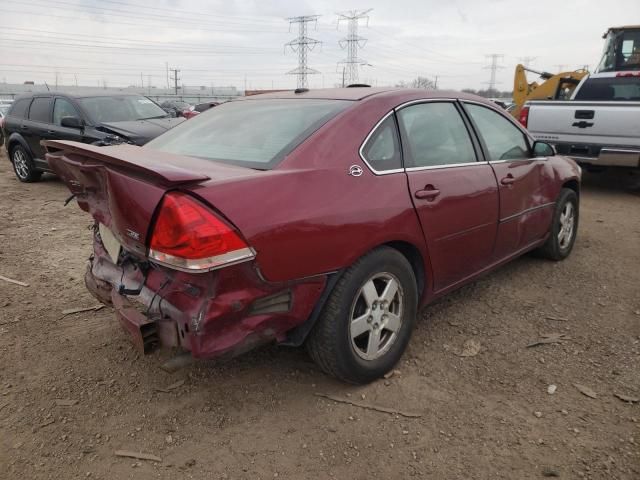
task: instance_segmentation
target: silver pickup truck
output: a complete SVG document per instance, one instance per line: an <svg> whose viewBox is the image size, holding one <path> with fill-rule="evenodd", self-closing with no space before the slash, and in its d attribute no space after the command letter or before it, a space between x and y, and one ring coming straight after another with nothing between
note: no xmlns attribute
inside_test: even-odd
<svg viewBox="0 0 640 480"><path fill-rule="evenodd" d="M588 167L625 167L640 168L640 71L622 71L593 74L584 78L574 92L571 101L528 101L520 113L520 120L536 139L553 144L559 154L565 155Z"/></svg>

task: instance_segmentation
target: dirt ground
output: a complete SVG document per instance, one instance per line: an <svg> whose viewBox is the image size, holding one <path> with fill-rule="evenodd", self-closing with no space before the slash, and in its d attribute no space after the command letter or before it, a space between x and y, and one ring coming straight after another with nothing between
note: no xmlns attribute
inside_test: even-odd
<svg viewBox="0 0 640 480"><path fill-rule="evenodd" d="M522 479L557 476L561 478L640 479L640 404L625 403L613 394L640 397L640 177L622 172L585 176L579 234L572 256L560 264L526 256L428 307L422 314L406 354L392 377L364 387L346 386L322 374L301 349L266 347L226 363L196 363L170 375L159 367L176 353L165 350L142 358L135 352L109 308L64 316L63 309L96 305L81 280L91 243L90 218L73 203L63 208L68 191L55 177L47 176L38 184L19 184L5 156L0 156L0 274L28 283L28 288L0 281L0 478L195 479L339 478ZM316 393L421 414L419 418L408 418L327 400ZM117 457L116 449L148 453L161 458L161 462ZM462 345L470 339L480 343L480 353L461 358ZM565 334L561 342L526 347L546 334ZM586 397L574 384L590 388L598 397ZM558 386L554 394L547 393L550 385Z"/></svg>

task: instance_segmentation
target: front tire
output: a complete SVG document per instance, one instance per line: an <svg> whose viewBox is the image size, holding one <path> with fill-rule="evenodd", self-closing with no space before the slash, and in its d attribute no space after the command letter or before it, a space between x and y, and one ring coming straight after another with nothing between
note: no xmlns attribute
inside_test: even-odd
<svg viewBox="0 0 640 480"><path fill-rule="evenodd" d="M320 317L306 343L309 354L324 372L346 382L361 384L373 381L391 370L401 357L409 341L417 311L418 296L416 279L412 267L404 256L396 250L388 247L380 247L366 255L345 271L331 293Z"/></svg>
<svg viewBox="0 0 640 480"><path fill-rule="evenodd" d="M574 245L578 227L579 211L579 205L577 193L571 189L563 188L556 203L549 237L539 251L542 256L551 260L558 261L563 260L569 256Z"/></svg>
<svg viewBox="0 0 640 480"><path fill-rule="evenodd" d="M34 182L39 180L42 174L42 172L36 169L32 158L25 148L20 145L16 145L11 151L11 159L15 174L19 181L26 183Z"/></svg>

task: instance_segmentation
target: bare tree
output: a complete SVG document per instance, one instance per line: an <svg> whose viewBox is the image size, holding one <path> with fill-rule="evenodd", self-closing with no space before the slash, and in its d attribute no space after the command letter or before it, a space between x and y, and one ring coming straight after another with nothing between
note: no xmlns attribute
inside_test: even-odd
<svg viewBox="0 0 640 480"><path fill-rule="evenodd" d="M413 80L409 82L402 81L396 84L397 87L404 88L413 88L422 89L435 90L436 88L435 82L425 77L419 76Z"/></svg>

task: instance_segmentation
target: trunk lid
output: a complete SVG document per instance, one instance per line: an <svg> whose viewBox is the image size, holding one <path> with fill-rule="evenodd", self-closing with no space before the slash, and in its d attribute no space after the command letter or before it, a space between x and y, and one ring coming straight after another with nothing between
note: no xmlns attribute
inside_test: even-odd
<svg viewBox="0 0 640 480"><path fill-rule="evenodd" d="M180 156L130 145L121 145L101 147L68 141L46 141L42 143L47 149L46 159L53 171L60 177L75 196L80 208L91 214L96 221L109 228L112 234L125 249L140 256L146 256L150 232L156 209L167 190L185 190L206 182L221 182L254 175L259 172L240 167L228 166L206 160Z"/></svg>

